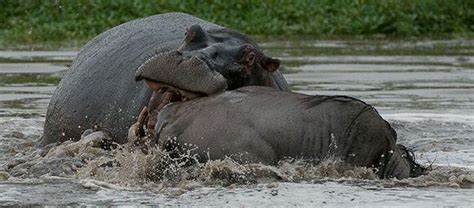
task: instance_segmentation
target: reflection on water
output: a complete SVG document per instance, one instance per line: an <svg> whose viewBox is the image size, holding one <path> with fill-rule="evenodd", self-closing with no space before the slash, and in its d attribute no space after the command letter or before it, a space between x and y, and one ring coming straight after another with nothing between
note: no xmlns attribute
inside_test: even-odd
<svg viewBox="0 0 474 208"><path fill-rule="evenodd" d="M176 188L177 196L169 197L153 191L156 187L127 188L117 185L112 181L107 182L90 179L66 179L53 176L16 177L5 172L6 166L16 160L26 160L29 154L35 151L34 143L40 136L49 99L62 75L77 52L24 52L0 51L0 182L0 200L0 204L21 205L44 204L45 197L52 204L64 204L127 205L144 203L148 204L223 205L334 205L384 206L391 205L456 205L467 206L472 203L474 172L474 41L432 41L409 43L324 41L275 42L263 44L264 50L283 61L283 71L293 90L306 94L347 95L361 99L375 106L397 131L399 142L413 148L420 162L426 165L432 164L438 167L429 177L410 181L389 180L380 182L346 178L314 178L296 183L261 183L243 187L239 186L223 188L199 184L192 188ZM83 166L72 159L61 165ZM29 196L29 202L24 201L25 195ZM21 168L15 174L22 175ZM431 187L420 189L415 186ZM16 161L26 165L26 161ZM405 184L412 187L404 189ZM459 185L467 189L458 189Z"/></svg>

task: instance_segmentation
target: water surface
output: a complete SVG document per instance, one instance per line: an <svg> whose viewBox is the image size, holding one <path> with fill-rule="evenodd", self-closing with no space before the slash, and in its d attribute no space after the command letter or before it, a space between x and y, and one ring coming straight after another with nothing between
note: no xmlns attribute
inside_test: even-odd
<svg viewBox="0 0 474 208"><path fill-rule="evenodd" d="M312 206L317 205L344 206L470 206L473 202L474 188L474 41L458 40L442 41L394 42L306 41L280 41L261 44L268 53L282 60L282 69L293 91L314 95L346 95L355 97L375 106L382 116L397 130L399 143L406 145L415 151L418 161L425 165L432 165L436 168L428 178L407 180L379 180L346 176L314 177L310 179L277 181L273 180L241 185L194 184L189 182L183 187L168 187L164 193L155 183L133 186L125 186L112 180L104 181L68 173L55 175L50 173L40 176L24 176L21 171L7 173L6 166L17 158L21 158L35 151L34 144L40 137L48 103L53 91L78 51L0 51L0 182L0 205L161 205L230 206L281 205ZM295 173L289 173L280 167L276 171L286 177L296 177ZM24 166L31 169L37 166Z"/></svg>

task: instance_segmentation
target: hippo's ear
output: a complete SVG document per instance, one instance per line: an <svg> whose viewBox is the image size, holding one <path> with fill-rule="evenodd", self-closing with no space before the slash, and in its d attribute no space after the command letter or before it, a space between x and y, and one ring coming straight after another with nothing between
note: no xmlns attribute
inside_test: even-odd
<svg viewBox="0 0 474 208"><path fill-rule="evenodd" d="M254 46L247 44L239 48L240 63L244 65L244 70L248 76L249 73L250 75L250 71L255 63L259 64L261 67L267 71L272 72L276 71L279 68L280 64L280 60L268 57L258 50L256 50Z"/></svg>
<svg viewBox="0 0 474 208"><path fill-rule="evenodd" d="M243 64L244 64L250 67L251 66L255 63L255 55L256 57L255 50L254 51L253 47L245 47L243 53L243 61L242 59Z"/></svg>
<svg viewBox="0 0 474 208"><path fill-rule="evenodd" d="M238 63L239 63L243 66L242 71L242 76L247 76L251 74L251 71L256 60L256 52L253 46L247 44L243 46L242 46L238 49L239 51L237 54L238 59L237 57Z"/></svg>
<svg viewBox="0 0 474 208"><path fill-rule="evenodd" d="M187 29L185 35L185 42L189 43L194 42L205 42L207 41L207 37L206 33L200 26L196 24L197 25L193 25L188 28Z"/></svg>
<svg viewBox="0 0 474 208"><path fill-rule="evenodd" d="M196 49L205 47L208 40L207 33L198 25L193 25L186 29L185 37L183 42L181 46L177 47L179 51L186 50L196 50Z"/></svg>
<svg viewBox="0 0 474 208"><path fill-rule="evenodd" d="M276 59L263 55L260 58L259 63L264 69L270 72L274 72L275 71L279 68L280 64L280 60L278 59Z"/></svg>

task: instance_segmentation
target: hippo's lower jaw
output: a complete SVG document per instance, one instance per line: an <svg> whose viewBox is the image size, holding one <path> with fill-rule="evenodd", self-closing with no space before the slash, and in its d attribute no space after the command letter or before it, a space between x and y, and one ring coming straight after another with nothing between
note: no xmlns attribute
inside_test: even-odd
<svg viewBox="0 0 474 208"><path fill-rule="evenodd" d="M143 108L140 114L139 114L137 123L132 127L134 134L138 137L151 136L154 134L153 130L157 122L157 117L160 111L167 105L174 102L178 102L192 100L201 97L206 96L205 94L186 90L167 84L146 79L145 78L145 82L148 87L154 91L149 101L147 106Z"/></svg>

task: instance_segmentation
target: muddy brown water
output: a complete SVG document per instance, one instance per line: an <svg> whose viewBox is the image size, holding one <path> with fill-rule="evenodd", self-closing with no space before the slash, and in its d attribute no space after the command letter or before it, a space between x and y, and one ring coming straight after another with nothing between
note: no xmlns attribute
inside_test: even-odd
<svg viewBox="0 0 474 208"><path fill-rule="evenodd" d="M391 123L400 136L398 141L414 150L418 161L425 165L432 165L433 169L427 176L403 180L378 180L366 169L345 167L336 161L327 161L316 167L294 161L282 162L277 168L255 164L239 165L230 160L216 161L181 170L167 171L172 175L161 175L162 179L155 179L147 173L159 170L152 164L159 160L160 152L152 156L126 150L113 152L100 150L86 143L73 143L60 146L43 158L33 146L41 134L48 102L58 83L77 51L0 51L0 206L61 205L103 205L107 206L156 205L234 206L448 206L470 207L474 202L474 41L447 40L440 41L364 43L339 41L281 41L262 44L266 51L282 60L285 76L294 91L308 94L341 95L353 96L374 105L381 115ZM111 161L121 163L120 167L103 165ZM414 49L420 53L413 54Z"/></svg>

